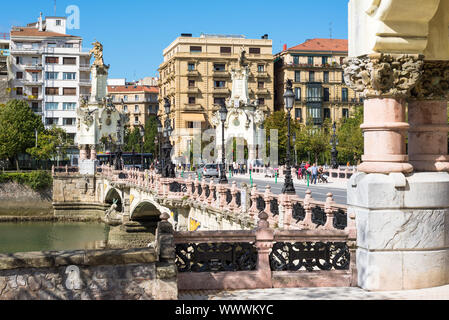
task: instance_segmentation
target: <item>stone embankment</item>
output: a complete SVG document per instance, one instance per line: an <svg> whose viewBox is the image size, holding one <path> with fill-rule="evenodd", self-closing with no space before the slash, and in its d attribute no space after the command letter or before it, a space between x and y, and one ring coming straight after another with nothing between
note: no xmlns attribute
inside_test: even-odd
<svg viewBox="0 0 449 320"><path fill-rule="evenodd" d="M53 195L52 188L48 188L41 191L35 191L29 186L14 182L0 183L0 216L15 216L22 217L37 216L35 217L44 216L51 216L53 213L52 199Z"/></svg>

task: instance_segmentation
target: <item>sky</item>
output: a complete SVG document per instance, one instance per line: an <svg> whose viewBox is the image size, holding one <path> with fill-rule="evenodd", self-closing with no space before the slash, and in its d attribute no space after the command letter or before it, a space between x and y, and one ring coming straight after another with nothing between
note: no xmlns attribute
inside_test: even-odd
<svg viewBox="0 0 449 320"><path fill-rule="evenodd" d="M191 33L197 38L201 33L212 34L236 34L258 39L266 33L273 42L273 54L282 51L283 43L291 47L313 38L329 38L332 31L332 39L347 39L347 0L285 0L281 1L253 0L192 0L188 1L170 0L56 0L56 16L67 16L66 11L68 6L74 5L79 8L80 18L80 29L67 30L69 34L83 37L83 47L89 50L93 41L98 40L103 44L105 64L110 64L109 78L125 78L129 81L137 80L147 76L153 77L158 76L157 69L163 60L162 51L182 33ZM3 1L0 13L0 32L9 32L12 26L24 26L28 23L37 21L40 11L44 16L55 16L54 0L20 0L20 11L14 1Z"/></svg>

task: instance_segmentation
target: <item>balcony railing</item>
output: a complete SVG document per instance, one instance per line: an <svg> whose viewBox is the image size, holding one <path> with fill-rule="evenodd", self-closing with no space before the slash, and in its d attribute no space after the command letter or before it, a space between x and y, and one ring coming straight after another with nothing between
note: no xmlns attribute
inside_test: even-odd
<svg viewBox="0 0 449 320"><path fill-rule="evenodd" d="M230 77L230 73L228 71L224 70L213 70L213 76L216 77Z"/></svg>
<svg viewBox="0 0 449 320"><path fill-rule="evenodd" d="M313 102L328 103L332 103L351 104L363 104L364 100L363 98L355 98L344 100L340 98L326 99L322 97L318 97L320 98L305 98L295 99L295 103L309 103Z"/></svg>
<svg viewBox="0 0 449 320"><path fill-rule="evenodd" d="M42 64L26 64L25 67L26 69L35 70L42 70L43 67Z"/></svg>
<svg viewBox="0 0 449 320"><path fill-rule="evenodd" d="M288 63L287 66L295 67L308 68L342 68L342 67L339 63L335 63L317 64L299 63Z"/></svg>

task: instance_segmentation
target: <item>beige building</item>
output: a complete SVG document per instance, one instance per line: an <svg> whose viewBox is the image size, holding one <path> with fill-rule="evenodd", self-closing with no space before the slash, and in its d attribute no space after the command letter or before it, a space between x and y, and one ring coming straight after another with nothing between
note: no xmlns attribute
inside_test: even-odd
<svg viewBox="0 0 449 320"><path fill-rule="evenodd" d="M230 71L234 68L238 68L242 50L246 52L246 62L250 68L249 87L250 99L257 100L267 114L274 110L274 73L272 49L272 42L266 34L260 39L247 39L243 36L203 35L193 38L191 34L182 34L163 51L164 61L158 69L160 76L159 84L160 88L160 114L164 113L164 97L169 98L171 103L171 117L174 127L175 157L180 156L183 150L187 150L193 135L193 128L201 127L203 129L212 128L211 119L213 111L217 109L217 105L231 96L232 83Z"/></svg>
<svg viewBox="0 0 449 320"><path fill-rule="evenodd" d="M147 86L125 85L126 86L108 86L108 92L111 97L114 104L119 111L123 111L128 115L129 121L127 126L131 128L144 126L151 115L157 115L159 105L158 101L159 87Z"/></svg>
<svg viewBox="0 0 449 320"><path fill-rule="evenodd" d="M309 120L316 125L321 125L325 119L329 119L333 122L350 116L357 104L362 106L363 102L356 93L345 84L343 77L343 71L342 67L343 61L348 55L348 41L343 39L312 39L288 49L284 45L284 50L275 55L274 61L275 79L275 110L281 110L284 106L283 95L285 91L285 81L290 78L293 82L293 89L296 96L292 116L304 124Z"/></svg>

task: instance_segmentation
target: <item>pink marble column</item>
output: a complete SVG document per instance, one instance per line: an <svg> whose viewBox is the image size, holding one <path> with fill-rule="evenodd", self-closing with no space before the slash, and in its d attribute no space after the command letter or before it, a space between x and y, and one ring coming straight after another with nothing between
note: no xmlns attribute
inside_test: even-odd
<svg viewBox="0 0 449 320"><path fill-rule="evenodd" d="M447 122L447 100L415 100L409 102L408 109L408 116L410 125L408 145L408 149L410 161L416 171L434 172L437 171L449 171L448 140L448 136L449 126Z"/></svg>
<svg viewBox="0 0 449 320"><path fill-rule="evenodd" d="M413 171L413 166L408 161L406 150L405 138L409 125L405 120L405 111L406 103L405 99L383 98L371 98L364 101L364 122L361 126L364 133L364 154L362 158L363 163L358 167L358 171L369 173L385 173L396 172L409 173Z"/></svg>
<svg viewBox="0 0 449 320"><path fill-rule="evenodd" d="M87 151L84 145L81 145L80 148L80 160L86 160L87 158Z"/></svg>

